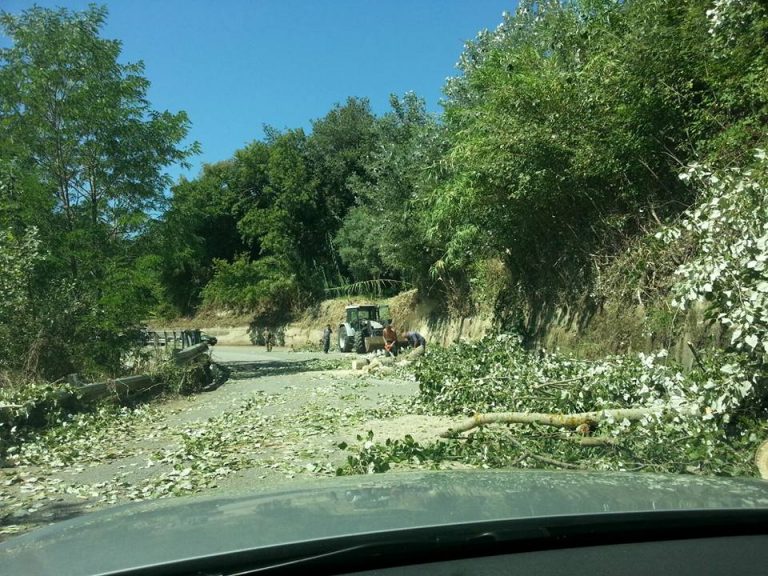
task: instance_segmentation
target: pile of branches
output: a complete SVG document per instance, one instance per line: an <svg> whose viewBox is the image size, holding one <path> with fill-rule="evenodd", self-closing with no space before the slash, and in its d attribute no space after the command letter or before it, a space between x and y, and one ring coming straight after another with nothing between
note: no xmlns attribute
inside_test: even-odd
<svg viewBox="0 0 768 576"><path fill-rule="evenodd" d="M471 343L462 343L446 349L434 349L413 368L420 388L419 408L430 413L456 415L456 425L439 434L450 442L464 443L465 449L447 451L476 463L484 450L487 458L479 463L490 465L547 466L612 470L643 469L655 471L739 475L756 475L753 455L759 444L768 436L766 424L766 382L761 369L746 355L719 351L697 357L699 362L692 370L684 371L663 352L608 357L598 361L578 359L564 354L526 351L517 336L504 334ZM486 452L491 442L494 454ZM434 453L447 454L442 447Z"/></svg>

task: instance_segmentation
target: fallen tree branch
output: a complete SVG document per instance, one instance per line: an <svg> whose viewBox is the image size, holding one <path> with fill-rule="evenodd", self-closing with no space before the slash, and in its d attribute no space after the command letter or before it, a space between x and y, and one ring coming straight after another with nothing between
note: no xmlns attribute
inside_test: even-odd
<svg viewBox="0 0 768 576"><path fill-rule="evenodd" d="M688 341L686 344L691 351L697 364L705 375L707 374L707 371L700 356L698 352L691 341Z"/></svg>
<svg viewBox="0 0 768 576"><path fill-rule="evenodd" d="M601 421L607 419L636 421L650 415L658 414L662 411L658 408L635 408L633 409L612 409L582 413L566 414L533 413L517 412L477 414L460 424L440 434L441 437L448 438L480 426L496 423L508 423L541 424L564 428L575 428L585 423L591 427Z"/></svg>
<svg viewBox="0 0 768 576"><path fill-rule="evenodd" d="M585 379L585 376L576 377L562 380L554 381L546 381L541 383L537 385L530 387L535 390L541 389L550 386L555 386L555 387L582 381Z"/></svg>
<svg viewBox="0 0 768 576"><path fill-rule="evenodd" d="M531 387L533 389L540 389L549 386L559 386L573 383L581 381L585 379L585 375L577 377L554 381L546 381ZM491 375L471 379L475 381L496 380L505 380L517 378L519 377L516 375Z"/></svg>
<svg viewBox="0 0 768 576"><path fill-rule="evenodd" d="M20 404L0 404L0 409L14 409L23 408L24 406Z"/></svg>

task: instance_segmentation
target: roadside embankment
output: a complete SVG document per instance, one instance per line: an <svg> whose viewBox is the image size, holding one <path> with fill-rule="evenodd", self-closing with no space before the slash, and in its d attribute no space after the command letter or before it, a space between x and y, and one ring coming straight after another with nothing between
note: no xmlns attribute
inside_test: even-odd
<svg viewBox="0 0 768 576"><path fill-rule="evenodd" d="M704 305L694 306L685 312L669 311L668 307L620 304L607 299L599 308L576 304L568 308L540 308L534 313L523 314L532 347L569 352L585 358L599 358L607 354L619 354L667 349L673 358L689 369L695 361L695 351L722 345L723 331L705 320ZM307 310L293 322L280 326L268 326L278 337L279 345L296 350L319 349L323 327L329 323L334 331L331 349L335 349L339 323L345 318L345 306L352 304L373 303L388 305L398 332L419 331L430 343L446 346L461 340L479 340L491 330L493 318L490 314L462 317L447 316L435 302L420 296L417 290L411 290L386 299L347 297L326 300ZM247 317L219 314L170 322L159 330L173 330L193 326L216 338L223 346L247 346L262 342L261 337L266 327L250 322Z"/></svg>
<svg viewBox="0 0 768 576"><path fill-rule="evenodd" d="M345 307L351 304L372 303L389 305L395 327L399 331L418 331L430 342L442 345L448 345L461 339L479 339L492 327L490 316L458 317L448 317L441 314L437 303L420 297L417 290L411 290L386 299L377 299L354 297L346 297L326 300L307 310L296 320L283 326L268 326L272 330L280 333L286 347L297 349L319 346L323 327L330 323L335 335L339 325L345 318ZM172 330L169 326L192 325L217 338L219 344L231 346L252 345L265 326L245 322L241 316L229 319L223 315L214 318L206 317L178 322L174 321L159 329Z"/></svg>

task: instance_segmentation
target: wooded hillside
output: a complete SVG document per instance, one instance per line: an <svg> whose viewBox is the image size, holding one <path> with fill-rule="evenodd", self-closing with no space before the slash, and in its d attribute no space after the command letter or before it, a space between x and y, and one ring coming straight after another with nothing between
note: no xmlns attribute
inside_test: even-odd
<svg viewBox="0 0 768 576"><path fill-rule="evenodd" d="M610 299L642 303L667 331L675 329L669 306L702 299L714 303L713 315L733 331L733 345L762 352L766 323L763 317L766 123L768 112L768 15L760 1L586 0L578 2L524 2L494 30L480 32L460 56L458 74L445 83L444 114L431 116L417 94L391 96L391 111L376 116L365 98L351 97L311 123L311 130L268 128L264 139L245 145L231 158L205 167L197 178L175 182L166 198L164 169L193 155L197 146L181 147L190 122L184 113L154 111L146 100L147 83L141 64L119 64L120 42L100 38L107 10L95 6L81 13L35 8L0 20L13 46L0 51L0 255L3 262L0 332L2 368L59 376L76 369L117 370L116 345L142 319L194 314L203 307L253 313L255 321L275 324L328 295L413 288L442 302L447 314L467 315L479 308L496 311L503 325L527 333L542 308L565 305L594 310ZM724 238L736 240L746 225L750 233L735 252L724 251ZM733 291L751 290L749 307L734 303Z"/></svg>

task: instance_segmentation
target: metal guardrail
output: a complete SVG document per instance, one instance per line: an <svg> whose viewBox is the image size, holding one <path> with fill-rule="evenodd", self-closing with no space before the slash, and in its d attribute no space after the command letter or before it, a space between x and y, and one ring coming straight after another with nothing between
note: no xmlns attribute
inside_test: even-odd
<svg viewBox="0 0 768 576"><path fill-rule="evenodd" d="M74 387L54 392L54 397L60 402L76 396L87 402L95 401L111 396L118 400L123 399L134 393L146 391L159 384L158 379L150 375L136 375L95 383L85 383L78 379L74 374L68 380ZM178 351L174 350L171 361L179 365L185 364L208 352L209 348L208 343L199 343ZM21 404L0 403L0 423L13 420L14 415L27 410L28 406ZM205 365L206 378L210 378L210 369Z"/></svg>
<svg viewBox="0 0 768 576"><path fill-rule="evenodd" d="M57 399L61 401L73 394L80 396L83 400L94 401L112 394L125 395L148 390L157 383L152 375L134 375L96 383L84 383L75 378L70 378L70 383L75 384L74 392L67 390L63 390L57 393ZM209 348L205 342L174 353L173 360L178 365L184 364L207 352ZM6 407L0 405L0 409Z"/></svg>
<svg viewBox="0 0 768 576"><path fill-rule="evenodd" d="M121 393L128 394L147 390L155 384L155 378L149 375L136 375L110 380L105 382L86 384L77 388L77 393L83 398L89 400L95 400L113 393L120 395ZM177 365L182 365L207 352L209 348L206 343L201 343L174 353L173 360Z"/></svg>

